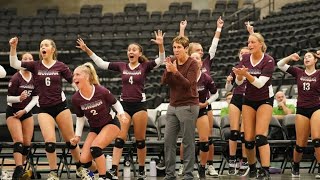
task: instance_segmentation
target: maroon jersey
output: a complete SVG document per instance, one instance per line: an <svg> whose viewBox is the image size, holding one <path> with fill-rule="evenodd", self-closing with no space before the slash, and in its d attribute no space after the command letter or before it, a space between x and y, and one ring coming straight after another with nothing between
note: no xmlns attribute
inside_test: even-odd
<svg viewBox="0 0 320 180"><path fill-rule="evenodd" d="M230 82L234 85L233 94L244 95L246 87L246 85L247 81L245 79L244 81L241 85L237 85L235 82L236 77L234 73L232 71L230 74L233 78L232 82Z"/></svg>
<svg viewBox="0 0 320 180"><path fill-rule="evenodd" d="M259 101L267 99L273 96L273 90L271 82L272 76L275 66L274 59L270 56L266 54L264 54L262 58L257 64L253 65L251 61L251 54L245 54L244 56L243 54L243 59L239 64L240 67L244 66L248 68L248 72L253 76L258 78L261 76L265 76L270 78L265 84L264 86L259 89L250 83L246 83L245 98L249 100L255 101Z"/></svg>
<svg viewBox="0 0 320 180"><path fill-rule="evenodd" d="M201 73L201 75L197 83L197 88L199 95L199 100L202 104L203 103L207 100L207 97L209 93L214 94L217 92L217 89L215 84L211 77L207 74L205 73Z"/></svg>
<svg viewBox="0 0 320 180"><path fill-rule="evenodd" d="M35 75L36 81L37 89L39 89L39 103L40 107L49 107L58 104L62 102L66 99L64 94L62 90L62 78L66 79L69 83L72 83L72 73L67 65L59 61L57 61L50 67L46 66L41 62L43 61L34 61L32 62L22 62L22 66Z"/></svg>
<svg viewBox="0 0 320 180"><path fill-rule="evenodd" d="M320 105L320 98L319 100L320 92L320 71L318 70L311 74L310 75L306 74L305 70L295 67L290 66L287 71L289 73L293 76L294 76L297 82L298 91L297 106L297 107L306 108L310 108L315 107Z"/></svg>
<svg viewBox="0 0 320 180"><path fill-rule="evenodd" d="M204 73L208 74L210 77L211 66L213 62L213 58L211 59L210 60L210 55L208 55L203 61L201 72Z"/></svg>
<svg viewBox="0 0 320 180"><path fill-rule="evenodd" d="M35 90L35 83L33 75L31 73L30 79L25 79L24 75L23 77L20 71L16 73L11 77L11 78L8 85L8 96L20 96L23 91L27 91L28 97L24 100L22 102L16 103L8 103L8 105L14 108L21 109L25 108L28 105L32 98L32 96L35 96L36 94L34 88Z"/></svg>
<svg viewBox="0 0 320 180"><path fill-rule="evenodd" d="M122 90L120 99L121 101L132 102L143 102L147 99L146 98L144 91L144 86L147 74L149 72L157 65L154 61L150 61L148 62L142 63L133 69L130 68L128 63L120 62L111 62L109 65L108 69L115 71L121 72L122 80Z"/></svg>
<svg viewBox="0 0 320 180"><path fill-rule="evenodd" d="M88 120L90 127L103 127L114 118L110 115L111 107L111 106L117 102L117 101L110 91L102 86L98 85L94 85L96 86L93 86L93 93L91 98L86 98L81 95L80 91L77 91L72 97L72 104L74 108L75 113L77 117L81 117L85 116Z"/></svg>

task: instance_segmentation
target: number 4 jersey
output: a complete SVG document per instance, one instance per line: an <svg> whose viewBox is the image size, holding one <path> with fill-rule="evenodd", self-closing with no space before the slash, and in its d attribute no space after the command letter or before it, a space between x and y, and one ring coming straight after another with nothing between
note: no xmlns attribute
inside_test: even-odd
<svg viewBox="0 0 320 180"><path fill-rule="evenodd" d="M129 64L122 62L111 62L108 68L110 70L121 72L122 82L122 84L121 101L132 102L144 102L146 99L144 91L144 86L146 78L147 73L151 71L157 65L155 61L150 61L143 63L139 64L135 67L130 67Z"/></svg>
<svg viewBox="0 0 320 180"><path fill-rule="evenodd" d="M62 78L66 79L69 83L72 83L72 73L69 68L68 66L61 62L56 60L55 63L50 66L45 66L41 60L40 61L24 62L23 61L21 66L25 68L29 71L35 76L36 84L36 88L39 92L39 103L40 107L49 107L60 103L66 100L65 94L63 93L62 88Z"/></svg>

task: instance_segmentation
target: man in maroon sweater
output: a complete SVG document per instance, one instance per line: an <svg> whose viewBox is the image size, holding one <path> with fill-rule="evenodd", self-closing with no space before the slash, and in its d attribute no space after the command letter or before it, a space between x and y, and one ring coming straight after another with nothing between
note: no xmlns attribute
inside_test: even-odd
<svg viewBox="0 0 320 180"><path fill-rule="evenodd" d="M196 61L188 56L186 52L189 44L188 38L180 36L173 39L173 46L174 58L166 58L166 69L162 78L162 83L168 85L170 89L170 104L167 111L167 119L165 131L165 155L166 173L165 180L176 179L175 174L175 164L178 133L181 129L183 141L182 139L184 155L184 179L186 180L193 179L193 174L195 159L195 124L199 111L199 102L197 88L197 72L199 69Z"/></svg>

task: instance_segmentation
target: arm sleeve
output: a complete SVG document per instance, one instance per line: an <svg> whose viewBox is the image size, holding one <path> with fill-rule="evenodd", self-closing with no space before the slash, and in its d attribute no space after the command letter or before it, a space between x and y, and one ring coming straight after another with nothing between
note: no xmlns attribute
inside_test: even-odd
<svg viewBox="0 0 320 180"><path fill-rule="evenodd" d="M155 63L158 65L155 67L160 67L158 66L163 65L165 58L165 53L159 53L159 57L155 59Z"/></svg>
<svg viewBox="0 0 320 180"><path fill-rule="evenodd" d="M30 110L38 103L39 96L33 96L31 101L29 103L24 109L25 109L27 113L31 111Z"/></svg>
<svg viewBox="0 0 320 180"><path fill-rule="evenodd" d="M209 99L206 101L210 104L217 99L218 99L219 95L218 90L215 94L211 95Z"/></svg>
<svg viewBox="0 0 320 180"><path fill-rule="evenodd" d="M239 85L243 84L243 83L246 78L244 76L243 78L240 82L237 78L237 77L236 75L235 82L238 86Z"/></svg>
<svg viewBox="0 0 320 180"><path fill-rule="evenodd" d="M219 38L213 38L212 43L209 49L210 59L213 59L215 55L217 48L219 40Z"/></svg>
<svg viewBox="0 0 320 180"><path fill-rule="evenodd" d="M0 78L4 78L6 76L6 72L3 66L0 65Z"/></svg>
<svg viewBox="0 0 320 180"><path fill-rule="evenodd" d="M90 57L99 68L107 70L109 66L110 62L105 61L94 53L94 54L90 56Z"/></svg>
<svg viewBox="0 0 320 180"><path fill-rule="evenodd" d="M124 111L122 106L120 102L118 101L114 104L113 105L113 106L117 112L117 114L120 114L118 115L123 114L124 114Z"/></svg>
<svg viewBox="0 0 320 180"><path fill-rule="evenodd" d="M263 87L270 78L271 77L262 76L258 77L260 78L254 77L255 79L251 84L260 89L262 87Z"/></svg>
<svg viewBox="0 0 320 180"><path fill-rule="evenodd" d="M7 102L10 103L17 103L22 102L20 100L20 96L7 96Z"/></svg>
<svg viewBox="0 0 320 180"><path fill-rule="evenodd" d="M284 58L285 59L280 59L282 60L278 61L277 65L279 69L285 72L287 71L290 66L290 65L287 64L287 60Z"/></svg>
<svg viewBox="0 0 320 180"><path fill-rule="evenodd" d="M77 117L76 125L75 136L79 136L81 137L83 130L84 125L86 120L85 119L84 117Z"/></svg>
<svg viewBox="0 0 320 180"><path fill-rule="evenodd" d="M231 91L233 87L232 83L230 82L229 84L228 81L226 81L225 88L227 92Z"/></svg>
<svg viewBox="0 0 320 180"><path fill-rule="evenodd" d="M10 66L14 68L15 69L23 69L23 70L26 68L22 68L21 64L22 64L20 60L19 62L17 55L13 56L10 56L9 58L10 62Z"/></svg>

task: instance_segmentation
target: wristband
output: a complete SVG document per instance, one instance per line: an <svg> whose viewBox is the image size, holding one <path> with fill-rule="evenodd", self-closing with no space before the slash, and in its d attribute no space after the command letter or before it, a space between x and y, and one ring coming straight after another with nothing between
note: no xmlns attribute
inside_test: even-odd
<svg viewBox="0 0 320 180"><path fill-rule="evenodd" d="M222 29L221 28L217 28L216 30L217 32L221 32Z"/></svg>

